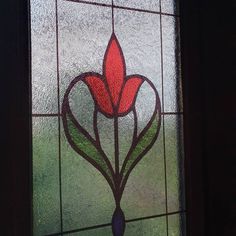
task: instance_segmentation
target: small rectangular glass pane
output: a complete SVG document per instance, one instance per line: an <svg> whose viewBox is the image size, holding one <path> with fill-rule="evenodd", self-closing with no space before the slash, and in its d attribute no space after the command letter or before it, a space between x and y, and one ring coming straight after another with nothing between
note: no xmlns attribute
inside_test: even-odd
<svg viewBox="0 0 236 236"><path fill-rule="evenodd" d="M163 67L164 89L164 98L165 112L183 112L182 101L182 91L180 71L180 54L179 39L180 41L179 34L179 22L178 18L171 16L162 16L162 28L163 50Z"/></svg>
<svg viewBox="0 0 236 236"><path fill-rule="evenodd" d="M57 113L57 91L56 84L57 86L56 55L56 33L55 0L31 0L31 46L32 60L31 64L32 68L32 113Z"/></svg>
<svg viewBox="0 0 236 236"><path fill-rule="evenodd" d="M178 15L179 13L179 0L161 0L161 8L163 9L161 9L163 13L173 14Z"/></svg>
<svg viewBox="0 0 236 236"><path fill-rule="evenodd" d="M181 214L172 215L168 216L168 229L169 235L174 236L185 236L186 234L185 219L186 215L183 213L179 213Z"/></svg>
<svg viewBox="0 0 236 236"><path fill-rule="evenodd" d="M59 175L58 148L58 129L57 118L41 118L33 118L33 187L33 229L34 235L43 235L51 233L55 233L60 231L60 208L59 185Z"/></svg>
<svg viewBox="0 0 236 236"><path fill-rule="evenodd" d="M159 217L151 219L138 221L136 222L131 222L127 224L127 230L126 228L127 234L127 236L141 236L145 235L152 236L163 236L167 235L166 230L166 217Z"/></svg>
<svg viewBox="0 0 236 236"><path fill-rule="evenodd" d="M103 227L95 229L91 229L78 232L72 233L69 235L74 236L110 236L112 235L112 231L110 227L108 225L107 227Z"/></svg>
<svg viewBox="0 0 236 236"><path fill-rule="evenodd" d="M181 130L183 129L182 123L183 123L182 115L165 115L165 129L166 151L167 185L168 212L174 212L184 210L184 189L183 182L184 184L183 173L183 166L184 162L183 157L183 134Z"/></svg>
<svg viewBox="0 0 236 236"><path fill-rule="evenodd" d="M160 8L159 5L159 0L147 0L143 1L131 0L113 0L115 6L119 6L131 8L145 10L154 11L158 12Z"/></svg>

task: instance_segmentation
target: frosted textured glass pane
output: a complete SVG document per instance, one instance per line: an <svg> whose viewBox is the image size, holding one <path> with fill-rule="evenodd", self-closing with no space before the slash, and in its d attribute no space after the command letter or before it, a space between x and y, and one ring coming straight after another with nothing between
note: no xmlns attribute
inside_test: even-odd
<svg viewBox="0 0 236 236"><path fill-rule="evenodd" d="M83 231L70 234L72 236L112 236L112 230L110 226L102 228L101 228L90 230Z"/></svg>
<svg viewBox="0 0 236 236"><path fill-rule="evenodd" d="M122 200L121 205L125 213L127 219L137 218L140 217L153 215L165 213L165 184L163 148L163 139L162 132L160 132L158 139L152 148L134 169L131 174L127 183Z"/></svg>
<svg viewBox="0 0 236 236"><path fill-rule="evenodd" d="M146 125L151 118L152 115L155 108L155 94L154 92L146 82L141 86L141 87L137 97L136 104L137 117L138 121L138 126L137 128L139 133L143 130ZM159 96L161 95L159 92Z"/></svg>
<svg viewBox="0 0 236 236"><path fill-rule="evenodd" d="M50 113L57 112L57 88L56 65L56 36L55 29L56 31L55 8L55 0L31 0L31 31L32 65L32 113Z"/></svg>
<svg viewBox="0 0 236 236"><path fill-rule="evenodd" d="M134 128L134 118L133 111L126 115L128 116L120 117L119 120L119 144L121 148L120 149L119 156L120 154L120 169L122 165L129 150L132 144Z"/></svg>
<svg viewBox="0 0 236 236"><path fill-rule="evenodd" d="M92 97L86 84L82 82L80 82L75 85L70 94L69 99L70 107L72 112L77 120L89 133L93 138L95 135L93 129L93 121L94 107L94 103Z"/></svg>
<svg viewBox="0 0 236 236"><path fill-rule="evenodd" d="M159 217L161 218L157 218L145 220L129 223L126 226L126 232L124 236L166 236L166 218L164 217Z"/></svg>
<svg viewBox="0 0 236 236"><path fill-rule="evenodd" d="M53 233L60 231L60 204L59 199L59 176L58 149L58 127L57 118L33 118L33 229L34 235L42 235L46 234Z"/></svg>
<svg viewBox="0 0 236 236"><path fill-rule="evenodd" d="M103 58L111 33L111 9L107 8L83 4L77 4L60 1L59 8L59 19L61 94L64 94L66 88L75 77L84 72L92 71L102 73ZM71 149L63 136L62 155L63 210L64 229L68 230L110 222L114 207L114 201L107 184L102 176L88 163ZM127 75L134 74L141 74L150 79L156 86L160 96L161 92L160 39L159 17L156 15L115 9L115 30L123 51L127 68ZM126 186L122 202L122 206L127 218L138 217L145 215L157 214L165 211L163 144L162 137L158 141L132 173ZM138 132L144 128L153 113L155 98L145 82L140 90L140 94L137 102ZM99 112L97 121L101 145L114 167L114 132L113 119L109 120ZM83 89L75 89L77 98L71 97L71 104L78 120L82 119L88 130L92 132L92 119L93 107L86 103L91 102L91 98L87 99ZM131 132L133 128L133 113L119 119L119 128L120 146L126 145L121 152L120 165L130 146ZM149 100L148 107L143 103L142 98ZM81 107L75 104L83 103L83 99L88 101Z"/></svg>
<svg viewBox="0 0 236 236"><path fill-rule="evenodd" d="M111 8L97 6L59 0L59 39L60 71L61 85L60 83L61 95L61 99L62 99L66 89L71 81L77 76L81 74L81 73L93 71L93 72L102 73L102 67L104 54L111 35L112 26L111 25Z"/></svg>
<svg viewBox="0 0 236 236"><path fill-rule="evenodd" d="M101 145L103 149L107 155L112 164L112 165L114 169L115 164L115 160L114 153L115 152L114 145L114 120L112 119L108 119L103 115L100 113L98 113L97 123L98 125L98 129Z"/></svg>
<svg viewBox="0 0 236 236"><path fill-rule="evenodd" d="M87 161L85 155L96 154L92 164L102 168L103 158L106 154L115 170L115 133L119 138L118 150L120 169L130 149L134 137L135 119L137 113L137 135L141 133L151 118L155 107L155 93L146 80L140 87L135 105L136 113L129 110L127 115L118 118L118 132L114 132L114 118L106 118L100 109L96 120L95 116L94 93L82 82L76 84L68 96L68 104L75 119L66 127L71 114L65 108L65 99L62 111L63 125L61 122L61 162L62 212L63 230L66 231L103 224L110 223L115 207L115 203L112 191L102 174ZM57 113L57 79L56 42L58 42L60 98L61 105L67 88L73 79L86 72L94 72L103 74L103 61L105 52L112 33L112 8L89 4L58 0L58 41L55 33L56 16L54 0L32 0L32 73L33 113ZM35 235L42 235L60 232L60 218L59 167L58 159L59 147L57 118L34 118L33 162L34 172L34 229ZM160 15L137 11L114 8L114 29L125 58L127 75L138 74L146 77L154 84L162 101L161 47L160 32ZM144 157L132 171L128 179L121 201L121 206L127 220L142 217L166 213L166 208L163 127L161 127L159 137L153 146ZM182 109L179 89L180 79L176 53L179 49L176 37L176 23L173 17L162 16L163 44L164 91L165 111L174 112ZM178 134L180 127L176 116L165 116L168 205L168 211L175 211L182 207L180 201L182 192L181 185L179 181L180 175L179 167L182 155L180 149L182 142ZM149 235L166 235L166 217L127 223L125 235ZM114 0L114 5L145 10L159 11L159 1ZM151 125L149 134L144 137L140 145L132 146L134 150L127 165L136 159L150 145L157 129L157 125ZM70 235L112 235L111 226L103 228L79 232ZM116 201L120 196L120 183L114 186ZM86 0L90 2L111 4L111 0ZM118 181L121 175L109 175L112 183ZM77 143L73 145L67 133L72 136ZM80 149L92 151L84 154ZM103 173L111 172L108 167ZM172 228L177 227L175 223L171 223ZM76 154L75 145L79 150ZM121 54L112 52L117 56ZM127 173L128 168L123 172Z"/></svg>
<svg viewBox="0 0 236 236"><path fill-rule="evenodd" d="M160 27L160 19L159 15L152 14L139 12L136 12L118 9L114 9L115 21L115 28L116 34L118 38L123 51L126 63L126 67L127 75L135 74L139 74L144 76L151 80L155 86L159 94L161 101L161 93L162 95L161 86L161 60Z"/></svg>
<svg viewBox="0 0 236 236"><path fill-rule="evenodd" d="M184 190L183 187L183 145L182 116L169 115L165 117L165 124L166 146L166 153L167 175L167 185L168 207L168 212L172 212L180 210L184 208L183 203Z"/></svg>
<svg viewBox="0 0 236 236"><path fill-rule="evenodd" d="M180 67L180 55L178 27L178 23L179 23L177 19L171 16L162 16L162 22L163 44L163 60L164 92L164 96L165 112L171 112L182 111L182 90L181 86Z"/></svg>
<svg viewBox="0 0 236 236"><path fill-rule="evenodd" d="M162 8L162 12L166 13L175 14L179 14L179 0L162 0L161 3Z"/></svg>
<svg viewBox="0 0 236 236"><path fill-rule="evenodd" d="M168 216L168 227L169 235L174 236L184 236L186 235L185 230L185 214L178 214L176 215L172 215Z"/></svg>
<svg viewBox="0 0 236 236"><path fill-rule="evenodd" d="M62 137L62 145L61 149L62 155L62 196L63 218L63 226L64 230L69 230L91 226L99 224L103 224L111 221L111 218L115 207L112 193L105 179L94 167L75 152L68 143L63 132Z"/></svg>
<svg viewBox="0 0 236 236"><path fill-rule="evenodd" d="M143 1L131 0L114 0L114 5L120 6L133 8L145 10L158 11L159 11L159 0L147 0Z"/></svg>

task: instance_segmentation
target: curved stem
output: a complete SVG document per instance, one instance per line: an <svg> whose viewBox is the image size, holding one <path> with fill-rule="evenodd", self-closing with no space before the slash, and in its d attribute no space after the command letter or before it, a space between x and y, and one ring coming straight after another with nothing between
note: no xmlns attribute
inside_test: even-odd
<svg viewBox="0 0 236 236"><path fill-rule="evenodd" d="M101 149L101 146L99 134L97 124L97 117L98 111L96 106L95 105L93 120L93 124L94 132L96 140L96 142Z"/></svg>
<svg viewBox="0 0 236 236"><path fill-rule="evenodd" d="M138 124L137 116L137 112L135 106L133 110L134 120L134 128L133 139L133 143L137 138L137 124L138 126L137 122Z"/></svg>
<svg viewBox="0 0 236 236"><path fill-rule="evenodd" d="M112 30L113 34L115 30L114 27L114 5L113 0L112 1Z"/></svg>
<svg viewBox="0 0 236 236"><path fill-rule="evenodd" d="M118 122L118 116L115 116L114 119L114 138L115 154L114 152L115 156L115 183L117 194L119 191L120 180L119 165L119 139Z"/></svg>
<svg viewBox="0 0 236 236"><path fill-rule="evenodd" d="M118 117L115 117L114 120L114 133L115 149L115 171L116 175L119 174L119 140L118 125Z"/></svg>

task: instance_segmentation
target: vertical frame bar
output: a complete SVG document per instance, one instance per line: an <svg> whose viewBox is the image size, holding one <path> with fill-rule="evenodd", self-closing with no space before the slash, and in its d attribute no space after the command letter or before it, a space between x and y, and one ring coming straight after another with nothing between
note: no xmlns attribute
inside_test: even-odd
<svg viewBox="0 0 236 236"><path fill-rule="evenodd" d="M166 157L165 138L165 115L163 114L162 119L162 123L163 129L162 127L163 137L163 141L164 159L164 169L165 187L165 204L166 214L168 214L168 198L167 193L168 195L167 186L167 168ZM162 89L161 87L162 93L162 109L163 113L165 110L164 101L164 84L163 65L163 51L162 32L162 0L160 0L159 5L160 3L160 32L161 50L161 79ZM166 215L166 234L167 236L169 235L168 231L169 227L168 222L168 215Z"/></svg>
<svg viewBox="0 0 236 236"><path fill-rule="evenodd" d="M30 43L29 32L29 21L28 0L10 0L1 2L0 12L2 34L1 43L1 53L2 57L1 64L1 74L2 78L1 83L1 120L2 124L1 133L1 142L3 146L1 150L2 154L3 167L1 180L3 181L1 192L3 197L1 210L2 220L1 234L14 236L21 235L31 235L31 123L30 78L30 52L29 47Z"/></svg>
<svg viewBox="0 0 236 236"><path fill-rule="evenodd" d="M60 77L59 66L60 62L59 55L59 40L58 33L59 35L58 16L58 0L55 0L55 4L56 20L56 54L57 60L56 58L57 66L56 64L57 78L57 103L58 115L57 113L58 119L58 145L59 151L58 155L59 163L59 185L60 203L60 218L61 232L63 232L63 219L62 210L63 212L62 205L62 194L61 171L62 173L61 164L61 118L60 113L61 115L60 100Z"/></svg>
<svg viewBox="0 0 236 236"><path fill-rule="evenodd" d="M185 153L185 164L186 198L187 218L186 216L187 230L187 235L194 236L205 235L204 226L205 222L204 201L204 184L203 180L204 174L204 165L203 161L204 155L204 143L205 139L204 126L205 121L204 100L202 95L204 94L204 81L202 81L202 61L200 60L201 56L201 36L200 19L201 21L200 7L201 1L194 1L184 0L180 2L180 20L182 64L183 92L184 119Z"/></svg>

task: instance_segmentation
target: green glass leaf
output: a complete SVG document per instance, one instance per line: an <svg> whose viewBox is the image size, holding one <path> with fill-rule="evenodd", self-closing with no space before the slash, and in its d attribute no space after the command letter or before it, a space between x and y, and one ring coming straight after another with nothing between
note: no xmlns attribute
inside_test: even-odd
<svg viewBox="0 0 236 236"><path fill-rule="evenodd" d="M101 150L99 150L98 146L97 148L95 142L90 136L90 139L83 134L78 128L75 124L73 120L71 115L68 112L66 115L66 124L68 132L69 138L67 137L71 145L77 153L78 153L86 159L91 163L93 163L96 168L103 174L106 179L109 179L113 186L114 186L113 178L112 173L107 164L104 158L104 155Z"/></svg>
<svg viewBox="0 0 236 236"><path fill-rule="evenodd" d="M128 159L126 164L124 167L122 182L125 178L127 179L130 171L134 168L134 167L141 159L147 152L151 148L155 141L156 140L159 129L158 121L155 119L154 118L149 128L141 133L138 139L138 141L132 150L127 158Z"/></svg>

